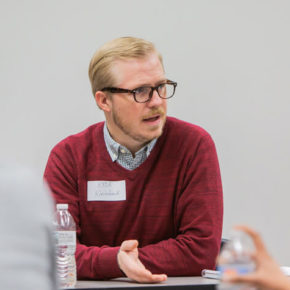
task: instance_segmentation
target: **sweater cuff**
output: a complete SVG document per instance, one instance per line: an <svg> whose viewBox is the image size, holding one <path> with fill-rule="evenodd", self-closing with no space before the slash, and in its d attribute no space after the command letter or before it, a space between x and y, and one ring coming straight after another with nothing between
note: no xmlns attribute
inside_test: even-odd
<svg viewBox="0 0 290 290"><path fill-rule="evenodd" d="M117 255L120 248L121 247L106 247L108 248L103 248L99 254L98 264L101 275L106 279L106 278L110 278L123 277L124 275L120 269L117 260Z"/></svg>

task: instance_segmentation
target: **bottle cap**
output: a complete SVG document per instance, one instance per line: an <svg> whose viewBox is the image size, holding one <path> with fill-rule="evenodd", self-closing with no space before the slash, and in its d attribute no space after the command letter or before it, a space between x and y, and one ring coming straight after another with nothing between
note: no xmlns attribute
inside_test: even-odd
<svg viewBox="0 0 290 290"><path fill-rule="evenodd" d="M68 204L57 204L56 206L57 210L64 209L68 209Z"/></svg>

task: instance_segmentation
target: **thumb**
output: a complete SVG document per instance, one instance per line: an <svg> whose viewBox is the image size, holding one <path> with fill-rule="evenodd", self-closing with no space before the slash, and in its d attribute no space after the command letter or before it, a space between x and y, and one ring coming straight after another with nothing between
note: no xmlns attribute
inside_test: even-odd
<svg viewBox="0 0 290 290"><path fill-rule="evenodd" d="M136 240L127 240L123 242L122 243L120 249L120 250L125 251L131 251L137 248L138 246L138 241Z"/></svg>

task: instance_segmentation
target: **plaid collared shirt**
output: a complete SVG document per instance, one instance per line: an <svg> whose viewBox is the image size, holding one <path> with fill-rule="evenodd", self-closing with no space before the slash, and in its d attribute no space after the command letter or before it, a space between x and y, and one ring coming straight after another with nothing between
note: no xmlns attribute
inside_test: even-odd
<svg viewBox="0 0 290 290"><path fill-rule="evenodd" d="M103 130L105 143L109 154L113 162L117 161L120 165L126 169L130 170L134 170L135 169L139 166L146 160L153 148L157 140L157 138L153 139L152 141L135 153L135 158L134 158L129 150L125 147L116 142L110 135L108 130L107 127L106 123L105 122Z"/></svg>

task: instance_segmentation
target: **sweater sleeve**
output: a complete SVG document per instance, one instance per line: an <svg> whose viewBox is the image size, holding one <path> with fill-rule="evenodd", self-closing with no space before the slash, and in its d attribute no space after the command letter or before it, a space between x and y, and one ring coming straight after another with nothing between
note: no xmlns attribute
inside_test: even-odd
<svg viewBox="0 0 290 290"><path fill-rule="evenodd" d="M215 146L210 136L205 134L200 141L193 155L189 160L186 170L185 177L180 192L176 197L174 216L176 231L176 237L161 241L155 244L145 246L139 249L139 257L143 264L153 273L164 273L171 276L201 275L201 269L215 269L216 258L219 252L221 240L223 212L222 189L220 173L218 161Z"/></svg>
<svg viewBox="0 0 290 290"><path fill-rule="evenodd" d="M69 210L73 217L77 228L77 245L76 249L77 275L77 279L106 279L125 276L120 270L117 263L117 254L120 247L110 247L106 246L98 247L89 247L84 245L79 242L79 237L81 236L81 232L79 206L79 201L77 168L78 164L74 160L72 153L69 146L62 143L59 143L52 151L49 157L45 170L44 177L51 190L56 203L65 203L69 204Z"/></svg>

